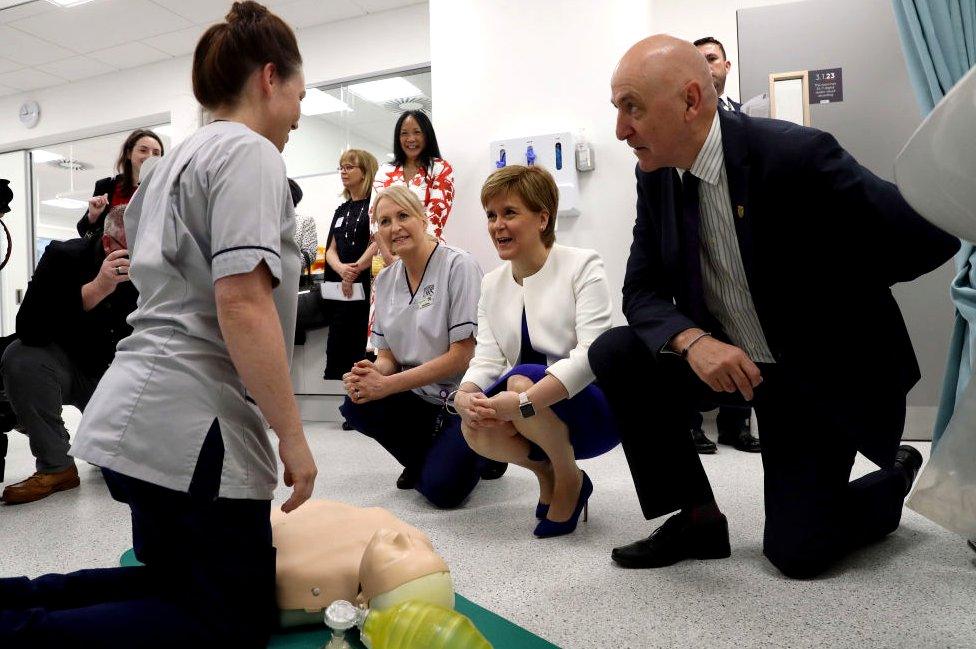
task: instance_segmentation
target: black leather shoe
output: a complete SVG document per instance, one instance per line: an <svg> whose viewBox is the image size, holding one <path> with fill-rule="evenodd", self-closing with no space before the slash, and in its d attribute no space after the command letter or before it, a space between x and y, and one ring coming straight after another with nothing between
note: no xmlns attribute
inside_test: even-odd
<svg viewBox="0 0 976 649"><path fill-rule="evenodd" d="M715 454L717 451L717 445L709 439L701 428L692 428L690 433L695 444L696 449L699 454Z"/></svg>
<svg viewBox="0 0 976 649"><path fill-rule="evenodd" d="M417 477L408 468L404 468L401 474L396 481L396 485L398 489L405 490L413 489L417 481Z"/></svg>
<svg viewBox="0 0 976 649"><path fill-rule="evenodd" d="M344 431L349 431L353 430L353 428L351 424L347 421L343 421L341 425L341 429Z"/></svg>
<svg viewBox="0 0 976 649"><path fill-rule="evenodd" d="M730 557L730 549L726 516L720 515L713 520L691 524L689 515L682 512L671 517L646 539L614 549L611 556L614 562L625 568L655 568L669 566L686 559L717 559Z"/></svg>
<svg viewBox="0 0 976 649"><path fill-rule="evenodd" d="M894 467L899 469L904 472L906 484L905 495L909 493L920 469L923 463L923 458L920 452L912 446L906 445L901 445L896 452L894 463Z"/></svg>
<svg viewBox="0 0 976 649"><path fill-rule="evenodd" d="M508 467L508 463L490 460L486 460L482 465L480 472L481 479L486 480L494 480L500 478L506 471Z"/></svg>
<svg viewBox="0 0 976 649"><path fill-rule="evenodd" d="M754 453L761 452L760 440L752 435L748 418L741 426L733 428L725 428L719 426L718 443L732 446L740 451Z"/></svg>

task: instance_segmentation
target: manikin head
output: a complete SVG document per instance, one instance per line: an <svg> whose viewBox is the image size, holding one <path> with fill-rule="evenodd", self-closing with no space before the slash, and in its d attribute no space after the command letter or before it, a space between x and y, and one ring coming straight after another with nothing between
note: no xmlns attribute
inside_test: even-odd
<svg viewBox="0 0 976 649"><path fill-rule="evenodd" d="M356 602L377 609L385 609L410 599L421 599L452 609L454 604L454 593L448 567L442 558L438 555L427 537L420 533L402 532L384 528L376 531L366 548L361 562L359 575L361 591Z"/></svg>

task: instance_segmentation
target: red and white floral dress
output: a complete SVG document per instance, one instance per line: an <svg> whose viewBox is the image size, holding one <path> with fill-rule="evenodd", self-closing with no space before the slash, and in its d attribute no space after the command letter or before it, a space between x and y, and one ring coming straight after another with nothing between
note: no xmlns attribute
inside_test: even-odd
<svg viewBox="0 0 976 649"><path fill-rule="evenodd" d="M381 190L392 185L406 185L420 200L424 206L428 219L428 232L439 240L443 241L442 233L452 209L454 194L454 178L452 165L440 158L433 158L429 176L427 167L420 167L416 175L408 181L404 176L402 167L389 163L381 166L374 179L374 196Z"/></svg>

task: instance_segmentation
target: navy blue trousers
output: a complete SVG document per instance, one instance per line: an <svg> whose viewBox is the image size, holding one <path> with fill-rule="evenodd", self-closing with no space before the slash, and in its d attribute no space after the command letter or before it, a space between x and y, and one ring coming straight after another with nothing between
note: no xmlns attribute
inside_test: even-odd
<svg viewBox="0 0 976 649"><path fill-rule="evenodd" d="M216 420L206 439L188 493L171 490L107 470L102 470L113 497L131 507L134 549L137 557L146 566L83 570L74 573L0 579L0 648L71 646L97 648L234 646L239 647L266 647L275 619L275 556L271 537L269 501L223 499L217 497L224 450Z"/></svg>
<svg viewBox="0 0 976 649"><path fill-rule="evenodd" d="M686 362L673 354L654 356L630 326L618 326L604 333L590 346L589 359L619 423L622 442L645 518L649 520L679 510L715 501L711 486L687 428L688 414L696 404L707 401L722 405L753 406L762 429L761 455L764 473L765 522L762 552L786 576L804 578L820 574L849 552L882 538L898 528L905 495L904 472L890 465L851 481L851 471L858 449L858 437L885 440L893 457L904 427L906 408L905 394L882 391L871 385L843 389L831 384L810 380L808 374L788 365L760 365L764 381L756 388L754 400L748 405L739 394L713 393L691 370Z"/></svg>
<svg viewBox="0 0 976 649"><path fill-rule="evenodd" d="M415 488L432 504L441 508L453 508L459 506L468 496L480 480L480 470L488 461L469 448L461 432L460 417L447 413L444 408L426 401L412 392L401 392L380 400L357 404L346 398L339 410L352 428L380 443L402 465L418 477Z"/></svg>

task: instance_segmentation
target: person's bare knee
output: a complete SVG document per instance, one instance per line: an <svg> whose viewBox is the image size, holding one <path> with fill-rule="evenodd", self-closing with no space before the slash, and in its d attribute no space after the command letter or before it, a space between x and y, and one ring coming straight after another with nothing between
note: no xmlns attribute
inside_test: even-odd
<svg viewBox="0 0 976 649"><path fill-rule="evenodd" d="M525 376L516 374L511 376L507 380L507 386L508 390L521 393L526 391L534 385L534 381Z"/></svg>
<svg viewBox="0 0 976 649"><path fill-rule="evenodd" d="M486 436L483 431L471 428L466 423L462 423L461 428L462 435L470 448L476 452L484 451L486 440Z"/></svg>

